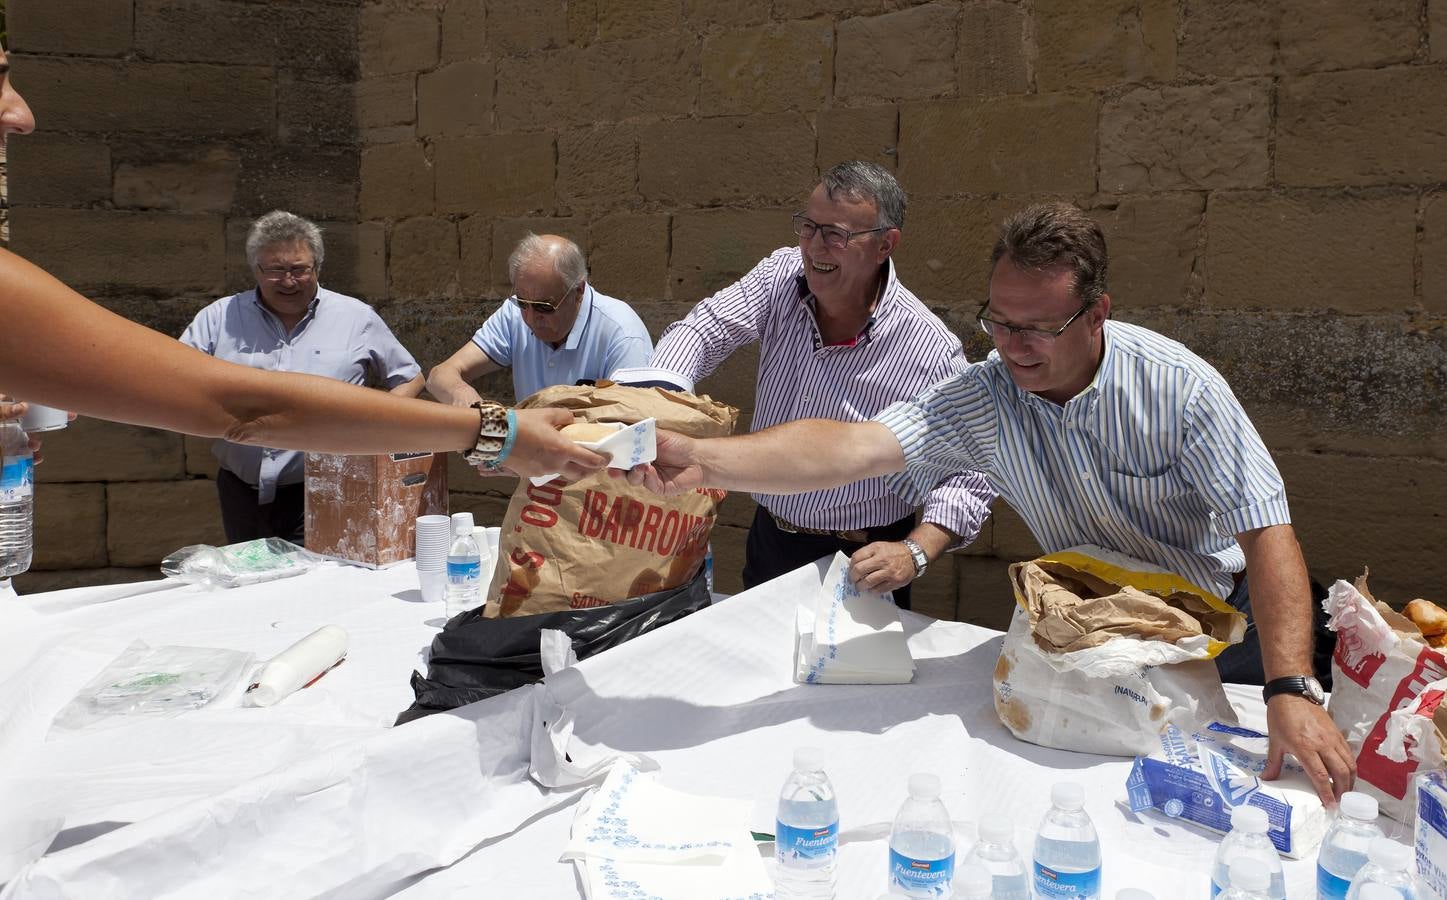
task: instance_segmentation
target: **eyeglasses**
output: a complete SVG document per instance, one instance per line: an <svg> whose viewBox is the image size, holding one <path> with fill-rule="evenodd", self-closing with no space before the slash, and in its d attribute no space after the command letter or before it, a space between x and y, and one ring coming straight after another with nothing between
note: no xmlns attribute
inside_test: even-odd
<svg viewBox="0 0 1447 900"><path fill-rule="evenodd" d="M266 279L274 281L281 281L289 276L295 280L301 280L310 276L316 268L310 264L305 266L279 267L257 267Z"/></svg>
<svg viewBox="0 0 1447 900"><path fill-rule="evenodd" d="M1095 300L1088 300L1062 325L1056 329L1046 329L1027 326L1015 326L989 318L985 313L988 306L988 301L982 304L976 316L977 322L984 333L996 342L1008 335L1041 344L1052 344L1075 321L1094 304Z"/></svg>
<svg viewBox="0 0 1447 900"><path fill-rule="evenodd" d="M515 294L508 298L509 302L516 304L521 310L543 315L551 315L555 313L566 303L568 298L578 289L576 285L555 302L523 300Z"/></svg>
<svg viewBox="0 0 1447 900"><path fill-rule="evenodd" d="M838 250L844 249L853 237L888 230L892 226L884 226L858 231L851 231L832 225L822 225L811 220L802 213L797 213L792 216L792 225L795 234L805 241L810 240L818 233L827 247Z"/></svg>

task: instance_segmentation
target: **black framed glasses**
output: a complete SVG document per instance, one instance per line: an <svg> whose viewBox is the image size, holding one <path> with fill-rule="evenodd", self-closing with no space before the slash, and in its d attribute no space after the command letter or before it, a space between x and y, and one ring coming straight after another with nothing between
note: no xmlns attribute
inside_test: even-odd
<svg viewBox="0 0 1447 900"><path fill-rule="evenodd" d="M810 219L801 212L792 215L792 225L794 233L802 240L811 240L816 233L820 235L826 247L838 250L844 249L853 237L888 230L892 226L884 226L858 231L850 231L834 225L822 225Z"/></svg>
<svg viewBox="0 0 1447 900"><path fill-rule="evenodd" d="M579 287L575 287L569 290L556 301L535 301L522 299L515 294L509 297L508 301L517 305L521 310L543 315L551 315L555 313L566 303L568 299Z"/></svg>
<svg viewBox="0 0 1447 900"><path fill-rule="evenodd" d="M316 270L314 265L302 265L301 266L279 267L258 267L259 272L269 281L282 281L288 277L300 281L310 276Z"/></svg>
<svg viewBox="0 0 1447 900"><path fill-rule="evenodd" d="M1049 329L1027 326L1017 326L995 320L986 315L988 300L981 305L976 317L976 321L983 332L996 342L1008 335L1041 344L1052 344L1065 330L1094 304L1095 300L1088 300L1063 324L1059 328Z"/></svg>

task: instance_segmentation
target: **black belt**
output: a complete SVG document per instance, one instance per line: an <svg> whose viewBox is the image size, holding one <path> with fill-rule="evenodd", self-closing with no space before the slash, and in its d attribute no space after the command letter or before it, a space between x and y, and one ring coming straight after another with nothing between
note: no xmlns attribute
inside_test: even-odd
<svg viewBox="0 0 1447 900"><path fill-rule="evenodd" d="M837 530L817 529L793 525L770 511L770 516L779 530L786 533L832 537L850 542L861 543L868 543L869 539L866 530L862 529L848 530Z"/></svg>

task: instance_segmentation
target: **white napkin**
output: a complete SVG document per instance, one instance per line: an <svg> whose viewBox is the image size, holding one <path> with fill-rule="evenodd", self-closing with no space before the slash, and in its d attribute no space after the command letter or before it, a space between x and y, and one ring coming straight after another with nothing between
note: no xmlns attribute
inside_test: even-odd
<svg viewBox="0 0 1447 900"><path fill-rule="evenodd" d="M671 900L711 900L752 897L762 900L772 896L772 886L746 824L753 804L748 801L687 794L661 786L653 773L641 772L621 759L613 766L602 786L582 801L561 860L572 860L579 867L587 898L667 897Z"/></svg>
<svg viewBox="0 0 1447 900"><path fill-rule="evenodd" d="M656 438L656 420L651 417L630 425L618 423L600 423L616 425L618 430L615 434L594 442L577 442L582 446L608 456L610 468L627 469L654 461L657 455ZM559 477L559 473L530 477L531 483L536 486L545 484Z"/></svg>
<svg viewBox="0 0 1447 900"><path fill-rule="evenodd" d="M795 680L799 683L840 683L883 684L906 683L913 679L914 667L897 609L886 592L862 591L848 578L848 557L837 552L811 609L801 608L796 615Z"/></svg>

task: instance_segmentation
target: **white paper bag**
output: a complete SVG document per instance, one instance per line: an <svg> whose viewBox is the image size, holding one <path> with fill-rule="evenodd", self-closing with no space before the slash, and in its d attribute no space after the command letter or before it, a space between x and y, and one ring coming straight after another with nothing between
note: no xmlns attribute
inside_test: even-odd
<svg viewBox="0 0 1447 900"><path fill-rule="evenodd" d="M907 683L913 679L914 667L897 608L885 593L861 590L848 576L849 559L842 553L837 552L810 609L800 608L796 614L795 681L802 684L836 683L873 684Z"/></svg>
<svg viewBox="0 0 1447 900"><path fill-rule="evenodd" d="M1226 644L1203 635L1171 643L1120 637L1090 648L1061 653L1046 653L1035 643L1024 597L1017 596L1018 604L994 673L995 707L1000 720L1018 738L1039 745L1068 750L1122 756L1147 755L1159 746L1159 734L1168 723L1190 734L1209 721L1236 725L1237 717L1226 696L1213 658ZM1064 563L1114 584L1126 583L1156 594L1188 591L1227 611L1231 608L1218 598L1152 566L1092 546L1041 557L1045 562ZM1239 641L1239 628L1231 635Z"/></svg>

